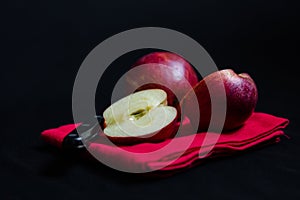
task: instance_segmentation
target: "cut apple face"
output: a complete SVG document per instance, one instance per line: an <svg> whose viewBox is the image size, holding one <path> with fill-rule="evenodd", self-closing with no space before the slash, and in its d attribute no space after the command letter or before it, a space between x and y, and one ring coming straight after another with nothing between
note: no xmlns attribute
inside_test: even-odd
<svg viewBox="0 0 300 200"><path fill-rule="evenodd" d="M170 123L171 124L176 121L177 113L176 108L167 105L167 93L160 89L150 89L137 92L125 97L114 103L104 111L103 115L105 122L104 134L115 141L122 142L122 139L127 138L137 137L142 138L148 138L155 137L156 134L160 134L160 132L170 133L173 131L161 131L165 128L171 129ZM161 135L161 137L167 137L167 135Z"/></svg>

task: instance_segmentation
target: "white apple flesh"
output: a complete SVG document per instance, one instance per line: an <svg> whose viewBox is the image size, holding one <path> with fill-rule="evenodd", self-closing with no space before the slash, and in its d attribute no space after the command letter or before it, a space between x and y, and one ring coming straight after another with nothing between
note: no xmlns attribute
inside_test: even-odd
<svg viewBox="0 0 300 200"><path fill-rule="evenodd" d="M163 140L172 136L175 131L174 125L176 124L177 112L176 108L167 105L167 93L160 89L150 89L137 92L121 99L114 103L104 111L103 115L105 122L104 134L115 143L123 143L150 142Z"/></svg>

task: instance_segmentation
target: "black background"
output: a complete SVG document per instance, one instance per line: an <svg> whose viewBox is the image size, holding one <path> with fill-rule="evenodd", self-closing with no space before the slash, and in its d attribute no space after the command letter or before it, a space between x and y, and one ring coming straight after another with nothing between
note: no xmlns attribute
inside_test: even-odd
<svg viewBox="0 0 300 200"><path fill-rule="evenodd" d="M300 177L299 140L299 75L297 71L299 67L299 7L296 1L279 0L267 1L170 1L162 0L140 1L62 1L2 1L1 12L1 84L1 137L0 154L1 196L5 199L79 199L95 197L101 199L227 199L300 199L299 181ZM40 131L72 122L71 99L73 83L77 72L83 60L96 45L111 36L125 30L144 26L152 26L170 28L186 34L198 42L206 49L220 69L231 68L238 72L248 72L256 82L259 90L259 100L256 110L290 119L290 124L284 132L292 138L283 140L278 144L238 156L214 161L168 178L151 180L115 171L98 163L87 162L76 155L61 152L40 140ZM116 72L130 65L140 54L133 54L122 61L122 66L115 64Z"/></svg>

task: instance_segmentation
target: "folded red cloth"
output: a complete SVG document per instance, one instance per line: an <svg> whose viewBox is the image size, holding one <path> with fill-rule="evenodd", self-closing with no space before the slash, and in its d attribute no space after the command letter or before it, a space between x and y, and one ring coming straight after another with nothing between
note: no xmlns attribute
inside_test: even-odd
<svg viewBox="0 0 300 200"><path fill-rule="evenodd" d="M114 164L128 168L133 168L139 171L155 171L157 168L160 171L175 171L192 167L203 162L209 158L226 156L255 147L260 147L267 144L275 143L280 141L280 136L284 135L282 129L286 127L289 123L288 119L283 118L263 113L254 113L246 122L243 126L238 129L220 135L216 143L207 139L206 135L210 134L211 138L218 133L204 133L199 133L166 140L159 143L144 143L127 146L122 146L121 149L101 141L101 139L91 143L88 148L93 155L101 155L102 159L108 160L113 158ZM71 124L43 131L41 135L43 139L52 144L57 146L61 146L63 139L80 124ZM154 154L143 156L127 153L129 152L144 153L153 152L167 145L171 141L176 144L164 151ZM186 149L186 143L192 140L192 143ZM199 151L201 148L200 157L199 155ZM201 156L202 154L206 156Z"/></svg>

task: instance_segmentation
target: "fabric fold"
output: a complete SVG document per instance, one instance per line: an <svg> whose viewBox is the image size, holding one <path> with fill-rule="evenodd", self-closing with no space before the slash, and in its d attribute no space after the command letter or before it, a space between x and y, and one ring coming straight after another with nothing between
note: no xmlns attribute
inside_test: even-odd
<svg viewBox="0 0 300 200"><path fill-rule="evenodd" d="M203 142L208 133L212 135L217 133L209 132L207 133L203 132L166 140L159 143L143 143L132 145L118 147L110 145L100 140L94 141L88 145L88 149L93 155L98 154L104 159L111 159L119 165L129 168L135 168L139 170L145 169L149 171L158 169L161 171L174 171L192 167L201 163L211 158L222 157L233 155L236 153L276 143L280 141L280 137L284 135L283 129L288 125L289 120L284 118L274 116L269 114L256 112L248 119L242 127L233 131L220 134L217 143L214 144L214 141L206 140L204 145ZM64 138L79 125L70 124L56 128L43 131L41 135L45 141L58 147L61 147ZM164 147L175 140L176 146L156 154L155 153L150 156L136 156L135 154L125 153L123 151L134 152L141 154L154 152ZM191 145L186 148L186 142L191 140L193 138ZM202 153L207 154L203 157L199 156L200 148Z"/></svg>

